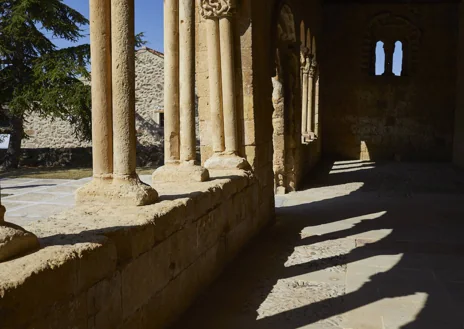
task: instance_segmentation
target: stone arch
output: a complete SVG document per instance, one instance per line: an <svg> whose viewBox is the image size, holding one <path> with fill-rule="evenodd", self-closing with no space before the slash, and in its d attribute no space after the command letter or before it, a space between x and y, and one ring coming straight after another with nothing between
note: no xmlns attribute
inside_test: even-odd
<svg viewBox="0 0 464 329"><path fill-rule="evenodd" d="M274 178L276 193L280 194L295 190L296 182L295 166L297 162L296 159L296 140L299 136L298 122L295 122L297 106L299 99L300 71L299 49L296 28L297 27L292 10L289 5L284 3L280 8L279 14L276 20L276 40L275 47L272 52L275 54L275 67L273 71L272 81L273 89L272 100L274 109L272 117L273 131L273 146L274 152L273 156ZM299 27L304 29L304 23Z"/></svg>
<svg viewBox="0 0 464 329"><path fill-rule="evenodd" d="M420 29L405 17L395 15L389 12L385 12L377 15L372 18L368 25L364 39L362 51L362 68L367 71L371 75L375 75L375 47L378 41L387 42L393 42L400 41L403 46L403 75L414 74L418 57L422 33Z"/></svg>

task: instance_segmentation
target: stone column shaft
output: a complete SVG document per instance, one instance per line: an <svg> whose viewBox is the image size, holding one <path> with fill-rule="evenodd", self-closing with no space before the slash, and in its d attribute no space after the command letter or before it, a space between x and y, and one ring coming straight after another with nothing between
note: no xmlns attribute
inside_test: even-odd
<svg viewBox="0 0 464 329"><path fill-rule="evenodd" d="M314 112L315 116L314 123L314 132L317 138L320 134L319 127L320 118L319 117L319 101L320 97L319 90L319 73L318 73L316 78L315 87L315 93Z"/></svg>
<svg viewBox="0 0 464 329"><path fill-rule="evenodd" d="M194 11L194 2L191 0L180 0L179 13L179 41L180 45L179 50L179 60L180 108L180 161L194 161L196 156L195 119L195 46L194 26L195 22Z"/></svg>
<svg viewBox="0 0 464 329"><path fill-rule="evenodd" d="M135 45L134 22L134 0L111 0L112 51L113 99L113 134L114 156L114 174L115 178L125 178L135 176L136 164L135 109Z"/></svg>
<svg viewBox="0 0 464 329"><path fill-rule="evenodd" d="M395 46L393 42L387 41L384 43L385 59L385 70L384 75L393 75L393 55Z"/></svg>
<svg viewBox="0 0 464 329"><path fill-rule="evenodd" d="M206 19L207 31L208 64L209 73L210 101L213 151L216 153L220 153L225 150L224 139L224 133L223 110L222 103L221 60L219 45L219 23L217 19Z"/></svg>
<svg viewBox="0 0 464 329"><path fill-rule="evenodd" d="M314 74L309 73L308 78L308 87L307 91L308 95L307 102L307 115L306 120L307 118L306 125L308 134L309 133L311 133L313 129L313 119L314 99Z"/></svg>
<svg viewBox="0 0 464 329"><path fill-rule="evenodd" d="M307 135L308 131L307 121L308 111L308 73L303 71L302 76L303 74L302 83L302 133Z"/></svg>
<svg viewBox="0 0 464 329"><path fill-rule="evenodd" d="M234 47L233 31L232 18L227 16L219 19L220 35L221 37L220 44L222 79L223 108L224 122L225 149L228 154L237 154L238 150L237 112L236 110L235 87Z"/></svg>
<svg viewBox="0 0 464 329"><path fill-rule="evenodd" d="M112 115L111 48L111 9L110 0L90 0L90 41L92 64L92 136L93 158L93 172L95 178L111 177L113 170Z"/></svg>
<svg viewBox="0 0 464 329"><path fill-rule="evenodd" d="M164 87L164 114L165 158L165 163L179 162L180 157L179 132L180 128L179 117L179 0L164 0L164 46L165 50L164 67L164 74L165 78Z"/></svg>

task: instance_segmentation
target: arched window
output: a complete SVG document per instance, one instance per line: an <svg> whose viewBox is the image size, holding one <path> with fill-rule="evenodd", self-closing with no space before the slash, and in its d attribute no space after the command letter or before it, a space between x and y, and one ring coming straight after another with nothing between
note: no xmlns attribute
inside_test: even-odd
<svg viewBox="0 0 464 329"><path fill-rule="evenodd" d="M400 76L402 75L403 65L403 45L401 41L396 41L393 56L393 70L392 70L395 76Z"/></svg>
<svg viewBox="0 0 464 329"><path fill-rule="evenodd" d="M385 72L385 55L384 42L380 41L379 40L376 44L375 55L375 74L376 76L383 75Z"/></svg>

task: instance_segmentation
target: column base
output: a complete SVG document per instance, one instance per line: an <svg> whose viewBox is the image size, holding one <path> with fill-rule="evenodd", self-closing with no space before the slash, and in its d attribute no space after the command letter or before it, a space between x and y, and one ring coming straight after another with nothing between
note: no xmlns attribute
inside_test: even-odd
<svg viewBox="0 0 464 329"><path fill-rule="evenodd" d="M205 162L205 168L209 169L222 170L246 170L250 169L250 166L246 159L233 154L232 155L224 154L215 154Z"/></svg>
<svg viewBox="0 0 464 329"><path fill-rule="evenodd" d="M158 194L156 190L141 181L138 176L130 177L119 178L115 177L111 179L94 178L91 182L80 188L76 192L76 204L97 203L101 203L128 206L141 206L153 204L158 200Z"/></svg>
<svg viewBox="0 0 464 329"><path fill-rule="evenodd" d="M37 237L32 233L25 230L19 226L9 223L4 222L4 218L5 208L0 205L0 262L2 262L27 254L36 250L40 247Z"/></svg>
<svg viewBox="0 0 464 329"><path fill-rule="evenodd" d="M194 164L189 162L183 163L170 163L163 166L159 168L153 173L152 177L153 183L170 182L203 182L209 180L209 174L208 170L203 167Z"/></svg>

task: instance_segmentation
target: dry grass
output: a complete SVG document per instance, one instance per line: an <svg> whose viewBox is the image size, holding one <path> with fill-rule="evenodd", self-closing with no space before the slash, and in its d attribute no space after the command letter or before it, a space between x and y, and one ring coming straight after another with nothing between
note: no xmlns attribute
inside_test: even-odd
<svg viewBox="0 0 464 329"><path fill-rule="evenodd" d="M12 171L0 173L0 178L25 178L48 179L71 179L76 180L93 176L92 175L92 168L20 168ZM139 168L137 172L140 175L151 175L156 168L148 168Z"/></svg>

